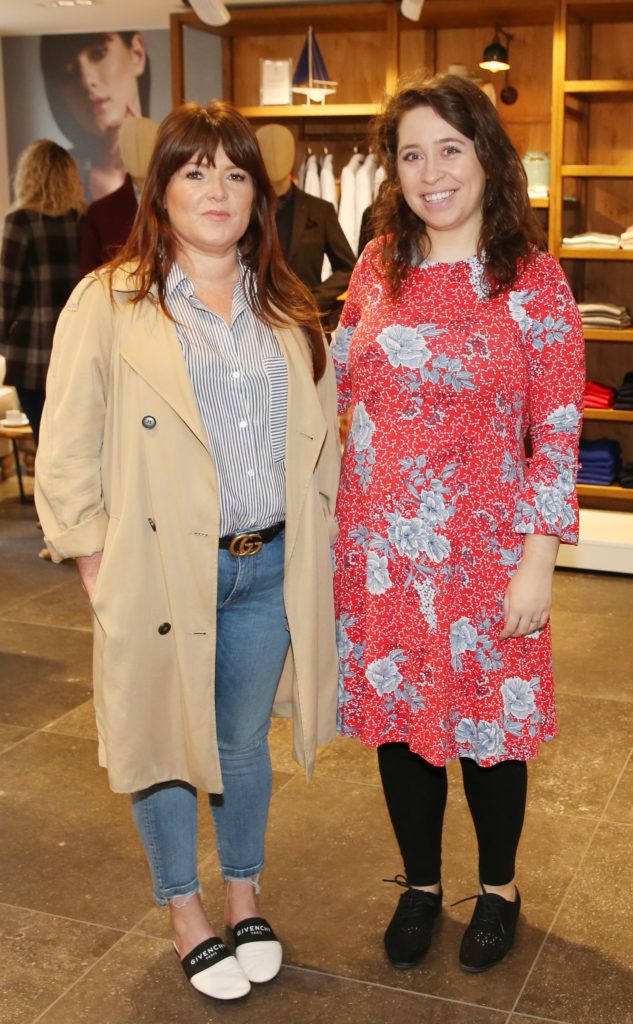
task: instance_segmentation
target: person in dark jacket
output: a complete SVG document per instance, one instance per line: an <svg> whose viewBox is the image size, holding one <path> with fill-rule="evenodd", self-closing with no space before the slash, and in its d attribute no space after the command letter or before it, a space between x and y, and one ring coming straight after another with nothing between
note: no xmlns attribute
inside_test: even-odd
<svg viewBox="0 0 633 1024"><path fill-rule="evenodd" d="M15 201L5 217L0 262L0 345L7 362L6 382L16 387L22 408L30 421L36 445L45 394L45 383L57 319L79 277L79 236L85 203L78 167L67 151L53 141L39 140L27 147L19 157L15 175Z"/></svg>

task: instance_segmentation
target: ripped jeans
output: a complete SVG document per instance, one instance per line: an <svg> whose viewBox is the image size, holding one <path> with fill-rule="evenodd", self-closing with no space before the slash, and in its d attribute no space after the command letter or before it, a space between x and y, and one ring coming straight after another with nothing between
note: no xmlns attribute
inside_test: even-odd
<svg viewBox="0 0 633 1024"><path fill-rule="evenodd" d="M209 795L215 827L217 848L223 880L256 880L264 865L264 842L272 785L272 772L268 744L272 704L290 642L283 601L284 557L284 531L254 555L237 558L225 550L219 549L215 697L217 737L224 790L223 795ZM196 851L197 829L197 790L184 782L172 781L132 794L133 815L149 862L156 902L163 907L170 899L185 898L199 890Z"/></svg>

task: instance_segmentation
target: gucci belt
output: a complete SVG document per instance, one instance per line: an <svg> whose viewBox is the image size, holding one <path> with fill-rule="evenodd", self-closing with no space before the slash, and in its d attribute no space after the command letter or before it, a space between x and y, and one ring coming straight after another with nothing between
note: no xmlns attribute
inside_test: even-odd
<svg viewBox="0 0 633 1024"><path fill-rule="evenodd" d="M241 557L254 555L258 553L264 545L279 535L286 525L283 521L270 527L255 531L226 536L219 539L219 548L227 550L235 557Z"/></svg>

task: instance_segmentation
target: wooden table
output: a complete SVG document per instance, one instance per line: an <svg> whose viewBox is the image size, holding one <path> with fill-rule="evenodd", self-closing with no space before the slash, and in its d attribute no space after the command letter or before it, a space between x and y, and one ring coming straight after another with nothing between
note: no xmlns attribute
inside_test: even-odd
<svg viewBox="0 0 633 1024"><path fill-rule="evenodd" d="M17 477L18 481L21 503L25 504L33 501L33 497L25 493L18 443L19 440L27 438L32 439L33 433L30 424L22 426L18 425L4 425L0 423L0 438L4 438L11 441L12 445Z"/></svg>

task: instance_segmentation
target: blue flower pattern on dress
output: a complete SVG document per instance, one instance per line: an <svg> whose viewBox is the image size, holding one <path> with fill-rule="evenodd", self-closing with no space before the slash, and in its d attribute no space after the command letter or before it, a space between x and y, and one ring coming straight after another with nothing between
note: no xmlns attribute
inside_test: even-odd
<svg viewBox="0 0 633 1024"><path fill-rule="evenodd" d="M556 731L548 628L526 638L500 641L505 587L521 562L525 533L551 533L573 543L577 528L575 496L576 444L582 409L581 365L582 331L569 288L552 258L542 253L514 290L491 299L481 260L468 260L466 269L420 265L415 286L397 303L378 285L367 249L355 269L342 326L336 334L333 353L341 384L342 406L352 412L338 512L341 533L337 546L337 639L340 661L340 731L370 744L403 740L435 764L460 755L488 765L507 758L531 757ZM529 428L533 453L526 459L523 440Z"/></svg>

